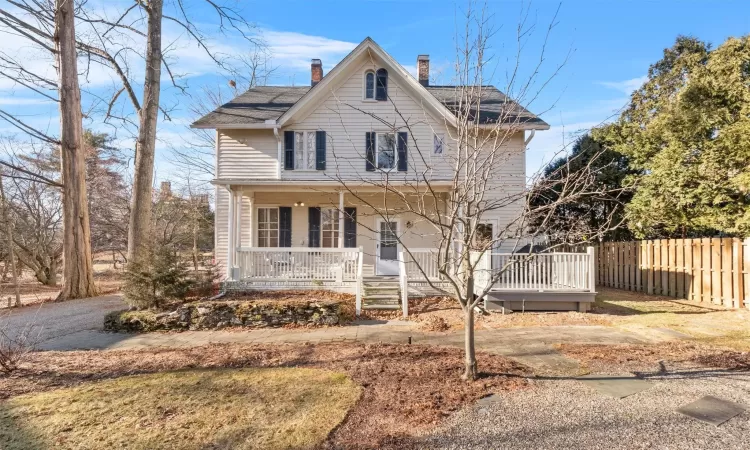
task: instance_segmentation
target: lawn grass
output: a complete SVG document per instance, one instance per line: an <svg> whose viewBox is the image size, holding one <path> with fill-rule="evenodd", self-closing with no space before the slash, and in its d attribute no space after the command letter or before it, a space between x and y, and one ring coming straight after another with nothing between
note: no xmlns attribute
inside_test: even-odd
<svg viewBox="0 0 750 450"><path fill-rule="evenodd" d="M0 404L0 448L10 450L55 448L72 449L92 448L165 449L192 449L309 448L320 444L343 419L360 397L361 389L347 375L326 370L303 368L269 368L265 369L210 369L175 371L124 377L84 384L76 387L14 397Z"/></svg>
<svg viewBox="0 0 750 450"><path fill-rule="evenodd" d="M0 449L7 450L1 434L10 428L24 425L23 437L28 436L43 418L15 416L11 421L8 410L21 398L83 387L102 386L92 382L103 380L121 380L137 374L154 374L157 378L166 373L182 374L201 369L213 374L229 368L259 370L295 367L315 370L293 379L279 381L276 391L264 393L262 398L244 382L236 403L229 393L219 393L232 401L208 397L206 401L216 401L212 407L219 411L204 415L223 414L214 424L232 423L234 415L248 427L257 427L265 418L254 419L246 409L258 410L257 401L261 402L272 419L279 420L293 400L293 410L310 416L299 416L319 421L320 430L309 433L316 438L325 434L342 417L330 407L343 396L328 390L330 401L319 408L300 393L311 379L308 373L344 373L362 390L359 399L318 448L345 449L408 449L415 437L438 425L445 417L485 396L528 387L531 370L505 357L494 354L478 353L480 377L476 382L466 382L459 379L465 365L462 349L435 346L349 343L321 344L213 344L199 347L104 351L34 352L21 368L9 376L0 376ZM129 430L119 426L120 416L110 416L107 426L119 433L140 434L141 427L159 426L175 413L179 416L187 409L165 410L150 417L153 425L129 419ZM143 395L144 401L169 395L193 395L195 384L186 384L173 376L150 395ZM192 436L192 428L177 429L176 435ZM46 446L32 443L26 446L18 445L14 448L42 449ZM202 387L214 387L216 377L212 375ZM185 446L173 444L169 449L195 448L189 442ZM118 448L117 446L95 445L76 448ZM90 418L77 421L85 428L89 427ZM228 448L220 443L200 448ZM271 384L275 372L265 371ZM274 448L256 443L255 448ZM210 432L228 434L219 428ZM231 448L243 448L238 445L227 445ZM110 399L115 402L128 400Z"/></svg>
<svg viewBox="0 0 750 450"><path fill-rule="evenodd" d="M668 328L689 335L694 341L717 346L726 347L741 351L750 351L750 311L743 309L734 310L711 304L659 296L650 296L640 293L602 288L592 309L592 313L609 317L612 325L625 329L648 328Z"/></svg>

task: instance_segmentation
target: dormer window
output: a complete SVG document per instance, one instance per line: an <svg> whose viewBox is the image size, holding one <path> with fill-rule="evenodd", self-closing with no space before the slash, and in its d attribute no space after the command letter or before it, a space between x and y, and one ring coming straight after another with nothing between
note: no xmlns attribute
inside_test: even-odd
<svg viewBox="0 0 750 450"><path fill-rule="evenodd" d="M383 101L387 100L388 74L387 70L383 68L377 70L376 75L376 94L375 99L379 101Z"/></svg>
<svg viewBox="0 0 750 450"><path fill-rule="evenodd" d="M375 92L375 74L372 70L365 73L365 99L373 100Z"/></svg>

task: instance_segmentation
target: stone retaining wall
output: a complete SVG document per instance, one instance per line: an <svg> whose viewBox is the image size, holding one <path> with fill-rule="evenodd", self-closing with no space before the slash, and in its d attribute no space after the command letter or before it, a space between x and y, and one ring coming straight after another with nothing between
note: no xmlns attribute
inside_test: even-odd
<svg viewBox="0 0 750 450"><path fill-rule="evenodd" d="M341 312L339 303L329 302L212 301L204 301L184 304L169 312L137 311L123 311L111 313L105 317L104 329L111 331L143 332L163 330L212 330L230 327L262 328L279 327L292 324L306 326L337 325L340 321Z"/></svg>

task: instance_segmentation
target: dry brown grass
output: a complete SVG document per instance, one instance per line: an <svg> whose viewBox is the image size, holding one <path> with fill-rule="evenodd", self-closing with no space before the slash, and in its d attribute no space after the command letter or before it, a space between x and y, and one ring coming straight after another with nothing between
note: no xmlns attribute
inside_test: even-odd
<svg viewBox="0 0 750 450"><path fill-rule="evenodd" d="M86 382L129 375L198 368L291 367L321 368L346 374L363 389L360 401L352 408L347 418L328 438L324 446L330 448L401 448L410 445L412 436L433 426L450 413L491 393L527 387L525 376L531 375L527 368L498 355L482 354L478 356L481 378L471 383L460 381L464 355L459 349L408 345L326 344L315 345L295 344L270 345L214 345L185 349L91 352L37 352L24 367L11 377L0 378L0 399L29 393L76 386Z"/></svg>
<svg viewBox="0 0 750 450"><path fill-rule="evenodd" d="M475 329L486 329L522 327L570 325L610 325L611 321L606 317L584 313L572 312L533 312L502 314L493 312L493 313L475 315ZM409 319L419 323L422 331L446 331L463 329L463 313L457 301L451 298L443 297L430 297L410 300Z"/></svg>
<svg viewBox="0 0 750 450"><path fill-rule="evenodd" d="M611 320L612 325L627 329L650 328L668 328L690 335L695 341L718 346L727 346L740 351L750 350L750 312L746 309L735 310L723 308L723 306L677 299L661 296L650 296L641 293L602 288L592 311L596 315L608 316Z"/></svg>
<svg viewBox="0 0 750 450"><path fill-rule="evenodd" d="M729 347L742 351L750 350L750 310L730 310L718 305L706 304L660 296L651 296L634 292L602 288L589 313L567 312L531 312L506 314L492 313L476 316L475 329L572 325L598 325L619 327L624 329L669 328L686 334L703 343ZM463 328L463 314L457 302L450 298L436 297L410 300L410 319L418 323L423 331L458 330Z"/></svg>
<svg viewBox="0 0 750 450"><path fill-rule="evenodd" d="M739 352L729 349L704 345L696 342L676 341L654 344L631 344L609 345L585 344L559 344L555 346L564 354L579 361L584 369L594 372L629 371L663 371L678 368L708 367L732 370L750 370L750 352Z"/></svg>
<svg viewBox="0 0 750 450"><path fill-rule="evenodd" d="M190 370L124 377L84 384L77 387L14 397L0 405L0 448L11 450L46 448L78 449L83 448L200 449L210 448L245 449L263 448L267 449L312 448L325 440L329 432L341 422L360 396L361 389L347 375L318 369L275 368L271 369L232 369Z"/></svg>

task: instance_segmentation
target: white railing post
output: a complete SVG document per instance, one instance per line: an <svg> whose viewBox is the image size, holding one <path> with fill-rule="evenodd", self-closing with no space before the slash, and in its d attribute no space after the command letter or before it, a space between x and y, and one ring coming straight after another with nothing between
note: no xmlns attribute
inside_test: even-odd
<svg viewBox="0 0 750 450"><path fill-rule="evenodd" d="M588 261L588 271L589 269L588 278L588 287L590 292L595 292L596 274L596 264L595 247L587 247Z"/></svg>
<svg viewBox="0 0 750 450"><path fill-rule="evenodd" d="M408 317L408 276L406 271L405 256L403 251L399 253L400 284L401 290L401 299L402 303L403 317Z"/></svg>
<svg viewBox="0 0 750 450"><path fill-rule="evenodd" d="M229 192L228 217L227 246L227 255L226 260L227 278L230 280L234 280L233 275L233 270L235 262L235 241L236 233L235 228L236 224L235 219L235 205L236 207L235 193L231 186L228 188Z"/></svg>
<svg viewBox="0 0 750 450"><path fill-rule="evenodd" d="M362 288L363 266L363 247L360 246L358 255L357 260L356 283L356 296L355 311L356 317L360 315L362 307Z"/></svg>

